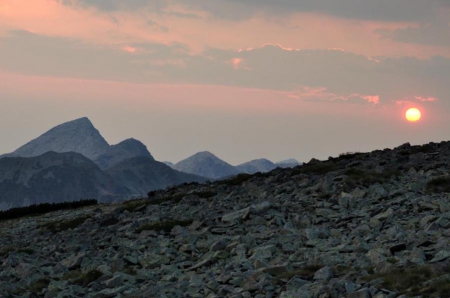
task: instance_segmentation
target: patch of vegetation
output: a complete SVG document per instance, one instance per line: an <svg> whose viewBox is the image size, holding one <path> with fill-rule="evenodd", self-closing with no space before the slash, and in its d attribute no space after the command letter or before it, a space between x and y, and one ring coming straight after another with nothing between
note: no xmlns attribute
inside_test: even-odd
<svg viewBox="0 0 450 298"><path fill-rule="evenodd" d="M215 196L216 194L217 196L217 193L212 191L202 191L200 192L195 192L192 194L199 196L201 198L207 199Z"/></svg>
<svg viewBox="0 0 450 298"><path fill-rule="evenodd" d="M94 269L95 270L91 270L81 275L73 281L73 283L82 286L86 286L88 285L99 278L104 274L98 270Z"/></svg>
<svg viewBox="0 0 450 298"><path fill-rule="evenodd" d="M39 228L45 228L53 233L56 233L70 229L74 229L84 223L89 217L90 216L82 216L66 221L55 221L44 224L38 227Z"/></svg>
<svg viewBox="0 0 450 298"><path fill-rule="evenodd" d="M168 202L172 203L176 203L175 204L180 202L186 194L178 194L176 195L165 197L158 199L153 199L148 201L147 204L148 205L157 205Z"/></svg>
<svg viewBox="0 0 450 298"><path fill-rule="evenodd" d="M28 254L30 255L34 253L34 250L30 248L24 248L18 249L8 246L10 247L5 247L1 249L0 250L0 257L4 257L8 256L11 252L24 253Z"/></svg>
<svg viewBox="0 0 450 298"><path fill-rule="evenodd" d="M425 144L423 145L416 145L411 147L410 150L410 154L425 153L431 153L436 151L436 149L434 145L432 144Z"/></svg>
<svg viewBox="0 0 450 298"><path fill-rule="evenodd" d="M123 271L123 273L134 276L137 275L137 272L135 268L130 266L126 267Z"/></svg>
<svg viewBox="0 0 450 298"><path fill-rule="evenodd" d="M0 257L4 257L10 255L8 254L15 250L13 247L5 247L1 249L0 250Z"/></svg>
<svg viewBox="0 0 450 298"><path fill-rule="evenodd" d="M386 261L389 263L394 264L398 263L398 259L397 259L393 257L389 258L388 257Z"/></svg>
<svg viewBox="0 0 450 298"><path fill-rule="evenodd" d="M275 278L275 284L279 285L289 280L293 277L295 276L299 276L303 279L308 280L313 280L314 274L320 269L324 267L324 265L320 264L314 264L312 265L308 265L297 270L287 272L283 273L276 277Z"/></svg>
<svg viewBox="0 0 450 298"><path fill-rule="evenodd" d="M175 204L180 202L186 195L187 194L178 194L155 199L154 197L155 195L154 191L149 193L149 198L144 199L144 198L141 199L131 200L123 202L121 207L120 208L121 212L125 211L126 210L130 212L134 211L138 208L143 206L156 205L169 202L169 203L173 203ZM207 195L209 194L204 194Z"/></svg>
<svg viewBox="0 0 450 298"><path fill-rule="evenodd" d="M425 295L425 297L450 297L450 280L447 279L433 283L428 287L423 285L424 282L431 280L443 275L444 273L435 273L427 266L423 266L419 267L412 267L404 269L395 269L383 274L375 274L364 278L367 282L379 278L383 278L383 287L392 291L398 292L400 295L404 294L410 296L416 296Z"/></svg>
<svg viewBox="0 0 450 298"><path fill-rule="evenodd" d="M427 194L440 193L446 192L444 193L450 192L450 177L446 176L442 176L442 177L435 178L427 182L426 189Z"/></svg>
<svg viewBox="0 0 450 298"><path fill-rule="evenodd" d="M241 185L243 183L249 180L254 176L250 174L241 173L243 174L239 174L231 178L223 180L218 181L218 184L222 185L233 186Z"/></svg>
<svg viewBox="0 0 450 298"><path fill-rule="evenodd" d="M34 254L35 251L33 249L29 248L21 248L23 249L18 249L17 252L20 253L25 253L29 255Z"/></svg>
<svg viewBox="0 0 450 298"><path fill-rule="evenodd" d="M14 219L26 216L38 215L60 210L67 210L74 209L87 206L96 205L98 204L97 200L93 199L85 200L69 202L59 203L47 203L35 205L28 206L26 207L14 208L4 211L0 211L0 221L5 220Z"/></svg>
<svg viewBox="0 0 450 298"><path fill-rule="evenodd" d="M191 220L186 220L182 221L178 220L172 220L170 221L158 222L147 224L144 225L138 228L137 228L136 232L139 233L145 230L161 231L170 232L176 225L183 227L191 225L193 221Z"/></svg>
<svg viewBox="0 0 450 298"><path fill-rule="evenodd" d="M146 199L138 199L136 200L132 200L126 201L122 203L122 206L120 206L120 211L122 212L127 211L132 212L136 209L144 205L146 206L148 200Z"/></svg>
<svg viewBox="0 0 450 298"><path fill-rule="evenodd" d="M337 159L338 160L343 160L352 159L358 156L360 156L364 154L365 153L357 152L344 152L346 153L341 153Z"/></svg>
<svg viewBox="0 0 450 298"><path fill-rule="evenodd" d="M319 196L320 199L327 199L331 198L332 194L333 193L321 193Z"/></svg>
<svg viewBox="0 0 450 298"><path fill-rule="evenodd" d="M338 169L338 167L335 163L331 162L322 162L320 163L303 165L295 168L294 169L291 173L292 176L300 174L309 174L322 175Z"/></svg>
<svg viewBox="0 0 450 298"><path fill-rule="evenodd" d="M351 271L351 268L347 266L343 265L339 265L334 267L333 268L333 272L337 275L341 275L346 274L350 269Z"/></svg>
<svg viewBox="0 0 450 298"><path fill-rule="evenodd" d="M350 168L343 173L348 176L344 181L349 185L354 186L359 183L365 186L369 186L376 183L383 183L389 180L392 176L397 177L401 174L397 171L385 171L381 173L355 168Z"/></svg>
<svg viewBox="0 0 450 298"><path fill-rule="evenodd" d="M40 293L44 288L48 287L49 283L50 283L50 279L46 278L42 278L38 280L37 280L30 284L30 285L28 288L29 291L33 293Z"/></svg>
<svg viewBox="0 0 450 298"><path fill-rule="evenodd" d="M72 270L67 272L62 276L61 280L65 281L77 278L82 275L82 272L79 270Z"/></svg>

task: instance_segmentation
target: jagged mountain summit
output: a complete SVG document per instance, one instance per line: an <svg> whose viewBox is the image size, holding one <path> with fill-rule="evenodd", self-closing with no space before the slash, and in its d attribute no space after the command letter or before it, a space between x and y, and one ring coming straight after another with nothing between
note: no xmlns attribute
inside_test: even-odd
<svg viewBox="0 0 450 298"><path fill-rule="evenodd" d="M89 159L82 155L75 152L63 153L48 152L40 156L27 158L21 157L7 157L0 159L0 210L43 203L55 203L85 199L94 198L104 202L116 200L124 197L127 193L125 189L114 181L110 176L101 171L97 165Z"/></svg>
<svg viewBox="0 0 450 298"><path fill-rule="evenodd" d="M106 169L118 164L123 161L130 158L139 157L145 157L154 160L153 156L150 153L145 145L141 142L132 138L130 138L108 148L102 153L94 159L94 162L98 164L101 169Z"/></svg>
<svg viewBox="0 0 450 298"><path fill-rule="evenodd" d="M170 186L191 182L204 182L208 179L199 176L178 171L161 162L156 161L152 158L143 156L127 159L105 171L116 181L134 195L141 195L146 194L150 191L158 189L163 189Z"/></svg>
<svg viewBox="0 0 450 298"><path fill-rule="evenodd" d="M265 173L263 172L268 172L276 168L278 166L269 160L265 159L256 159L251 161L241 164L237 166L236 167L237 170L243 173L253 174L258 172Z"/></svg>
<svg viewBox="0 0 450 298"><path fill-rule="evenodd" d="M109 145L96 128L92 124L88 118L84 117L61 124L51 129L37 138L29 142L6 156L29 157L35 157L51 151L60 153L65 152L77 152L92 160L109 148Z"/></svg>
<svg viewBox="0 0 450 298"><path fill-rule="evenodd" d="M208 151L199 152L179 162L172 166L172 168L182 172L193 174L213 179L218 179L230 176L239 174L239 170L234 167L216 156Z"/></svg>
<svg viewBox="0 0 450 298"><path fill-rule="evenodd" d="M405 297L450 297L450 204L448 198L450 191L450 142L417 146L403 145L393 149L376 150L368 153L347 154L324 161L312 160L301 167L274 170L269 173L237 176L205 184L186 184L150 193L147 198L112 205L106 204L0 221L0 250L3 261L0 265L0 297L7 297L311 297L382 298Z"/></svg>

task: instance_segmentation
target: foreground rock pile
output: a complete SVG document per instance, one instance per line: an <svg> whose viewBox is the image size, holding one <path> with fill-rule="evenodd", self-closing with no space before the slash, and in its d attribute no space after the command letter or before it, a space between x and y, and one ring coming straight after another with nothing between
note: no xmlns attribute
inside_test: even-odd
<svg viewBox="0 0 450 298"><path fill-rule="evenodd" d="M267 174L243 175L208 184L190 184L148 194L150 198L113 205L102 205L0 222L0 297L282 297L325 297L374 298L399 297L450 297L450 204L447 194L450 190L450 142L420 146L403 145L394 149L344 155L324 161L313 160L304 166L291 169L277 169Z"/></svg>

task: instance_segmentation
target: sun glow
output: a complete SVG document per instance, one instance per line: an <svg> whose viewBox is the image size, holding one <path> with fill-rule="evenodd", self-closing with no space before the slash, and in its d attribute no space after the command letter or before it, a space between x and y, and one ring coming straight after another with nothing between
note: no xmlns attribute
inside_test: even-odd
<svg viewBox="0 0 450 298"><path fill-rule="evenodd" d="M406 119L411 122L415 122L421 119L421 113L419 109L415 108L411 108L407 110L405 114Z"/></svg>

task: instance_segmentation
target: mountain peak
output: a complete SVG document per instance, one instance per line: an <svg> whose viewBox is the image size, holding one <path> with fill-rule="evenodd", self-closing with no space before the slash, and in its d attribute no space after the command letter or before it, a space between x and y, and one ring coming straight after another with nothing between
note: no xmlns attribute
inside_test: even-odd
<svg viewBox="0 0 450 298"><path fill-rule="evenodd" d="M135 157L145 157L154 160L154 159L144 144L138 140L131 138L129 138L115 145L110 146L110 147L97 157L94 161L103 169L109 168L123 161L123 160Z"/></svg>
<svg viewBox="0 0 450 298"><path fill-rule="evenodd" d="M172 167L175 169L187 173L193 174L209 178L216 179L223 178L229 176L235 175L240 172L231 165L227 163L208 151L203 151L195 154L179 162Z"/></svg>
<svg viewBox="0 0 450 298"><path fill-rule="evenodd" d="M276 168L275 164L269 160L264 158L260 158L262 159L255 159L237 166L236 167L238 170L244 173L253 174L257 172L268 172Z"/></svg>
<svg viewBox="0 0 450 298"><path fill-rule="evenodd" d="M31 157L40 155L51 150L58 153L71 151L80 153L89 158L93 159L107 149L109 145L87 117L83 117L81 118L63 123L52 128L48 131L37 138L31 141L19 148L10 155L14 156Z"/></svg>

